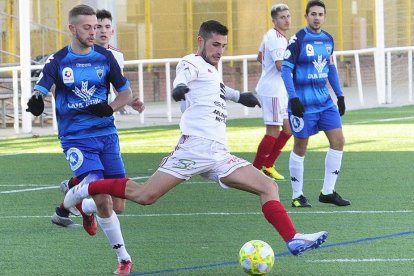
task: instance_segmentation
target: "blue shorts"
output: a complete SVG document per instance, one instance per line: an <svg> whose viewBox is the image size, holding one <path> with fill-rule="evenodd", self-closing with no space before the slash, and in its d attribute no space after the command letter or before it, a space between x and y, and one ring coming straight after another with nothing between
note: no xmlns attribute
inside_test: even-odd
<svg viewBox="0 0 414 276"><path fill-rule="evenodd" d="M289 121L292 133L295 137L302 138L307 138L318 133L320 131L326 131L338 128L342 128L342 124L340 115L336 106L331 107L318 113L305 113L303 118L295 117L289 110Z"/></svg>
<svg viewBox="0 0 414 276"><path fill-rule="evenodd" d="M92 171L103 171L104 178L116 178L125 177L125 170L120 151L119 139L117 134L111 134L111 135L62 141L61 144L65 155L74 174L74 175L79 176Z"/></svg>

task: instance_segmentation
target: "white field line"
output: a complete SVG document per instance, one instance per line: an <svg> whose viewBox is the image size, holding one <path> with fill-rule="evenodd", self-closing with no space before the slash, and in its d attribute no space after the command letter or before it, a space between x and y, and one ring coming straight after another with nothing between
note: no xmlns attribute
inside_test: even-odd
<svg viewBox="0 0 414 276"><path fill-rule="evenodd" d="M380 259L374 258L372 259L334 259L314 260L308 260L305 262L310 263L366 263L385 262L414 262L414 258L407 258L387 259Z"/></svg>
<svg viewBox="0 0 414 276"><path fill-rule="evenodd" d="M371 120L363 121L359 121L351 123L350 123L351 125L356 124L362 124L378 122L388 122L402 120L407 120L414 119L414 117L412 116L408 117L394 118L383 119Z"/></svg>
<svg viewBox="0 0 414 276"><path fill-rule="evenodd" d="M173 216L178 217L183 216L181 217L190 216L238 216L253 215L257 216L263 214L260 212L208 212L206 213L177 213L167 214L169 213L161 214L122 214L117 216L122 217L169 217ZM361 211L333 211L299 212L301 211L287 212L290 214L337 214L385 214L408 213L414 213L414 210L397 210L391 211L387 210L381 211L365 211L359 210ZM50 218L50 215L44 216L38 216L34 215L32 216L0 216L0 219L9 219L32 218Z"/></svg>
<svg viewBox="0 0 414 276"><path fill-rule="evenodd" d="M59 187L55 186L47 186L45 187L39 187L35 188L23 189L15 190L1 191L0 194L8 194L12 193L29 192L38 191L40 190L55 189Z"/></svg>

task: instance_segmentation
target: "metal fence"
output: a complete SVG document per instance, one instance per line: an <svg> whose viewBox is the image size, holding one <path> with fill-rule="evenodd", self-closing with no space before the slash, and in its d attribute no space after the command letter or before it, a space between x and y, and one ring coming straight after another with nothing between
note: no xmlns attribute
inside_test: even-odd
<svg viewBox="0 0 414 276"><path fill-rule="evenodd" d="M356 84L351 87L357 89L360 104L364 107L364 89L373 83L376 88L376 92L378 104L387 104L392 102L394 80L398 80L396 85L404 84L407 90L406 103L413 103L412 78L412 54L414 47L397 47L395 48L386 48L384 53L380 53L375 48L359 50L341 51L334 52L335 61L339 70L341 81L350 77L346 74L352 69L352 77L356 79ZM137 88L139 98L145 102L150 94L155 92L144 93L148 83L152 81L149 77L155 72L154 67L163 68L160 72L162 76L157 78L157 82L164 82L157 86L161 91L163 95L160 101L165 105L165 122L171 122L172 116L171 89L172 81L175 75L175 66L180 59L176 58L165 59L131 60L125 62L126 68L131 84ZM226 79L235 78L236 71L241 80L239 90L244 91L252 90L260 73L251 63L256 60L256 55L242 55L238 56L226 56L222 58L218 68L226 84ZM0 74L3 82L9 83L12 93L11 105L13 110L9 115L13 117L13 125L16 134L20 133L20 126L23 122L22 112L26 109L28 99L21 97L19 72L20 66L0 68ZM49 109L51 114L52 126L56 131L57 127L54 100L51 98ZM41 70L44 65L32 65L31 70ZM145 124L145 112L140 115L140 123ZM4 112L8 112L7 108L2 110L4 123L5 116ZM229 74L227 68L234 68ZM368 61L361 62L361 57ZM245 108L246 116L249 110ZM382 66L381 60L385 61ZM5 73L9 77L4 77ZM33 82L37 78L32 78Z"/></svg>

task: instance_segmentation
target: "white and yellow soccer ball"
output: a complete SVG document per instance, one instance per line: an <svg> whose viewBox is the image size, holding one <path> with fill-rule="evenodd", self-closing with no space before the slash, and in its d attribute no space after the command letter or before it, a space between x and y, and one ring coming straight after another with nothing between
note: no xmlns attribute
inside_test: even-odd
<svg viewBox="0 0 414 276"><path fill-rule="evenodd" d="M263 275L268 273L272 270L274 263L274 252L270 245L265 242L261 240L252 240L245 243L240 250L239 255L239 261L240 265L245 272L250 275Z"/></svg>

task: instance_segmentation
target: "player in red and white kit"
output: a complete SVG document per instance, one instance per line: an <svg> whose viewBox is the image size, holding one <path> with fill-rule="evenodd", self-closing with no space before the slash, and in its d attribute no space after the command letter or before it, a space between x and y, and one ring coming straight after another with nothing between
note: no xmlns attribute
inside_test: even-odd
<svg viewBox="0 0 414 276"><path fill-rule="evenodd" d="M262 65L262 73L256 88L256 91L262 107L264 123L266 126L266 133L259 144L253 165L267 175L277 180L281 180L285 177L278 173L274 167L275 162L281 153L281 151L291 136L287 110L288 102L288 98L286 90L281 74L281 69L285 50L287 46L286 32L290 29L291 19L289 8L286 4L274 4L271 9L271 16L274 27L265 34L261 43L257 59ZM282 125L283 130L279 131Z"/></svg>
<svg viewBox="0 0 414 276"><path fill-rule="evenodd" d="M163 159L157 171L144 183L140 184L128 179L108 179L95 181L85 180L67 192L64 202L66 207L72 206L89 196L94 197L99 194L109 194L113 196L130 200L142 205L148 205L152 204L174 187L196 175L200 175L218 183L224 188L233 188L249 192L259 196L265 218L271 223L281 236L292 254L297 255L305 251L319 247L327 237L328 233L324 231L312 234L298 234L279 198L277 186L274 181L255 168L247 161L231 154L228 149L226 141L226 123L227 117L226 100L231 100L249 107L259 105L257 98L250 92L241 93L224 85L217 67L226 47L228 28L217 21L211 20L202 23L197 37L198 49L196 54L184 56L177 66L176 75L173 85L173 98L177 101L184 101L184 106L180 124L182 135L174 151Z"/></svg>

